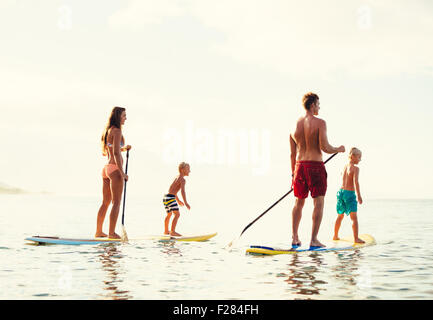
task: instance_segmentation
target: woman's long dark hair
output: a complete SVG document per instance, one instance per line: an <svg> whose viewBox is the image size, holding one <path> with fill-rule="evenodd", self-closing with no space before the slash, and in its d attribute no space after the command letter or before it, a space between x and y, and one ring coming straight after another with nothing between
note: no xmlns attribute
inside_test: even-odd
<svg viewBox="0 0 433 320"><path fill-rule="evenodd" d="M105 129L103 133L101 138L102 150L104 156L107 155L107 150L106 152L107 146L107 140L108 132L111 127L115 127L121 129L121 115L124 110L125 112L125 108L115 106L112 110Z"/></svg>

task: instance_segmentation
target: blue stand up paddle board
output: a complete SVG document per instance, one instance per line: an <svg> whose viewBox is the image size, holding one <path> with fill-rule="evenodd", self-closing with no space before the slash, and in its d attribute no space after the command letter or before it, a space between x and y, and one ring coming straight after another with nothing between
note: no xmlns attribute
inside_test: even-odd
<svg viewBox="0 0 433 320"><path fill-rule="evenodd" d="M73 245L93 244L110 243L117 243L121 242L121 239L99 238L90 239L68 238L55 237L41 236L35 236L31 237L25 238L25 240L29 241L33 244L40 245L54 244ZM151 240L166 241L204 241L208 240L217 235L217 233L213 233L211 234L200 235L194 236L181 236L159 235L154 235L146 236L142 238L138 239L129 239L129 241Z"/></svg>
<svg viewBox="0 0 433 320"><path fill-rule="evenodd" d="M92 239L85 239L63 238L58 237L40 236L34 236L32 237L25 238L25 240L30 241L34 244L39 245L57 244L72 245L93 244L108 243L116 243L121 242L121 239L96 238Z"/></svg>

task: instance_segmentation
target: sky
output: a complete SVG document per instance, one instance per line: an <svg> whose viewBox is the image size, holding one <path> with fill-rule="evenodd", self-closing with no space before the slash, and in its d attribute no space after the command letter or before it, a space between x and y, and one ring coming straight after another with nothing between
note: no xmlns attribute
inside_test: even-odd
<svg viewBox="0 0 433 320"><path fill-rule="evenodd" d="M290 189L290 158L289 135L299 117L303 115L302 96L309 91L318 93L321 103L320 117L327 122L329 140L332 146L358 147L364 153L360 167L360 185L364 200L376 198L433 198L432 180L433 94L433 5L431 1L351 0L346 1L170 0L63 0L2 0L0 4L0 104L2 112L0 131L4 146L0 163L0 184L35 192L46 192L62 194L99 195L101 191L101 171L106 159L101 155L100 138L113 106L126 107L127 120L123 129L126 142L130 146L128 194L158 202L176 175L178 162L185 161L191 163L191 174L188 178L187 191L195 199L211 193L218 202L232 203L244 196L260 203L271 203ZM347 161L347 152L337 156L327 164L329 193L334 196L341 184L340 173Z"/></svg>

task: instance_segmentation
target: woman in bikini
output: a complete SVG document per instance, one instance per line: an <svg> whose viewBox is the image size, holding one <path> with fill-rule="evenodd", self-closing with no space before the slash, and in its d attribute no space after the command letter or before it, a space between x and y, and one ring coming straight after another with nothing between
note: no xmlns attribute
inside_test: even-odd
<svg viewBox="0 0 433 320"><path fill-rule="evenodd" d="M118 107L114 107L111 112L108 122L101 139L103 155L108 157L108 162L104 167L102 171L103 185L103 202L98 212L97 221L97 227L95 237L108 237L102 231L103 224L108 207L112 202L112 207L110 215L109 238L114 239L120 239L120 236L115 233L115 229L119 213L124 182L128 180L128 176L123 172L123 160L121 152L131 149L130 145L124 147L124 138L122 134L122 127L126 119L126 115L125 108Z"/></svg>

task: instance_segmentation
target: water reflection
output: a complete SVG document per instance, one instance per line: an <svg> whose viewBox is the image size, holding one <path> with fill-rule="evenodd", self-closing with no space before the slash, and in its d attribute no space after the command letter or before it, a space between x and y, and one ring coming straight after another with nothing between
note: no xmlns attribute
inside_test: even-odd
<svg viewBox="0 0 433 320"><path fill-rule="evenodd" d="M345 288L351 291L358 288L362 286L368 282L367 275L365 270L361 270L359 266L362 254L360 250L353 250L355 251L335 253L337 260L337 264L330 269L334 272L334 277L340 281Z"/></svg>
<svg viewBox="0 0 433 320"><path fill-rule="evenodd" d="M371 287L371 272L360 266L362 259L362 254L360 250L355 250L348 252L334 252L334 256L337 260L336 264L332 263L332 267L328 267L332 254L326 256L322 253L312 253L308 256L304 256L296 254L290 255L290 261L287 272L279 274L279 277L284 277L284 281L289 285L288 291L295 295L307 297L298 297L310 299L322 294L326 291L328 282L321 279L336 279L342 284L335 289L341 290L341 297L353 296L353 297L362 292L362 289ZM329 278L329 272L331 272L331 278ZM335 282L331 287L335 287ZM324 258L328 259L326 263Z"/></svg>
<svg viewBox="0 0 433 320"><path fill-rule="evenodd" d="M123 255L119 251L118 244L102 244L103 252L99 256L100 260L102 264L102 268L106 273L106 280L104 280L105 287L103 288L108 292L102 296L108 299L119 300L127 300L133 298L133 297L127 293L130 291L118 289L122 283L122 279L119 277L121 269L119 262Z"/></svg>
<svg viewBox="0 0 433 320"><path fill-rule="evenodd" d="M300 255L296 254L291 255L291 260L288 266L288 277L284 281L288 283L290 287L289 291L297 295L301 295L310 296L319 295L324 288L319 287L328 282L318 279L317 275L320 274L321 265L323 264L323 257L318 253L313 253L306 257L300 257Z"/></svg>
<svg viewBox="0 0 433 320"><path fill-rule="evenodd" d="M176 241L159 241L157 246L161 248L161 252L170 256L174 255L181 256L182 256L182 252L181 251L176 245Z"/></svg>

